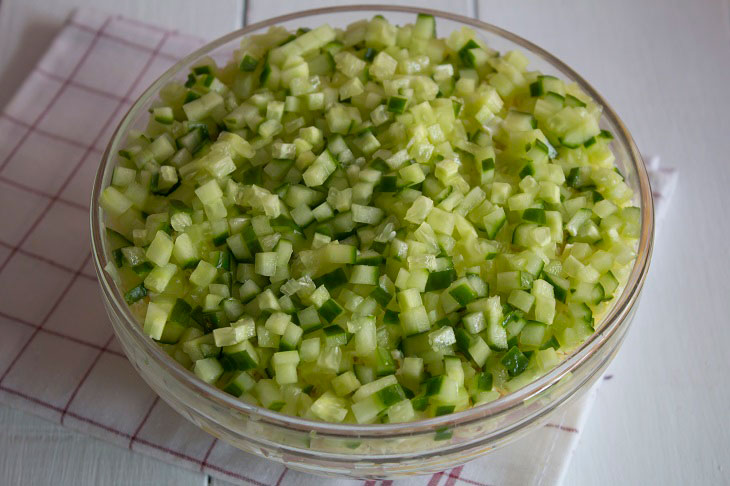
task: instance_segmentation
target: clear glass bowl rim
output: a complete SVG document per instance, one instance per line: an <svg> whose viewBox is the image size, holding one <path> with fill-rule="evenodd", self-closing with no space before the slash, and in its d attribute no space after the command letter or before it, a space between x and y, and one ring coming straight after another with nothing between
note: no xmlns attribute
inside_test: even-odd
<svg viewBox="0 0 730 486"><path fill-rule="evenodd" d="M95 178L91 199L90 216L93 261L101 288L111 305L131 330L137 345L143 347L149 357L154 360L175 379L203 396L248 416L252 419L291 429L332 436L349 437L353 436L385 438L424 433L446 426L457 427L506 413L559 382L601 349L602 345L623 325L628 325L626 318L637 299L647 275L653 247L654 225L654 209L649 179L643 160L630 134L621 120L602 96L581 76L559 59L530 41L489 23L439 10L404 6L375 4L341 6L304 10L258 22L232 32L207 44L180 60L155 81L132 106L119 124L106 149ZM223 45L252 32L284 22L318 15L348 12L375 12L380 11L417 14L422 13L429 14L483 30L512 42L538 56L572 78L580 87L603 107L603 115L609 119L619 131L613 135L625 148L638 177L641 227L636 260L624 290L601 323L600 328L553 370L520 389L491 402L451 414L419 421L390 424L370 424L364 425L321 422L283 414L243 402L215 387L204 382L178 364L145 334L125 303L123 296L104 268L108 261L102 212L98 202L105 174L114 161L118 146L126 135L129 124L136 119L139 111L173 76L190 63Z"/></svg>

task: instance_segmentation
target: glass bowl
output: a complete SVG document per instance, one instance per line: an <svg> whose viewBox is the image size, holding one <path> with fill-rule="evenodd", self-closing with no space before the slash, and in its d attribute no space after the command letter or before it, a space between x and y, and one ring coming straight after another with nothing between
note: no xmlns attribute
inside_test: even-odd
<svg viewBox="0 0 730 486"><path fill-rule="evenodd" d="M544 424L552 414L588 390L601 375L620 347L634 314L649 265L653 245L654 217L651 191L646 169L635 144L622 122L602 97L580 76L557 58L530 42L495 26L462 16L434 10L382 5L360 6L354 5L303 11L260 22L221 37L178 62L149 87L131 108L118 127L105 152L95 180L90 213L94 262L105 304L115 332L129 360L153 390L183 416L211 434L243 450L306 472L342 477L381 478L434 472L455 466L494 450ZM117 153L130 130L143 128L149 115L148 110L162 86L172 80L185 80L191 65L207 54L220 61L226 61L244 36L261 32L276 24L293 29L328 23L334 27L343 27L356 20L382 14L393 24L413 23L418 12L433 14L437 19L438 36L447 36L453 29L470 26L492 47L501 50L521 49L530 57L530 67L574 81L605 110L601 125L616 135L612 145L618 165L635 194L635 202L641 208L641 231L636 260L626 286L593 335L552 371L520 389L492 402L457 413L409 423L364 425L325 423L286 415L245 403L202 381L171 358L145 334L125 303L122 292L103 269L110 259L109 247L105 237L102 211L98 203L100 193L110 182Z"/></svg>

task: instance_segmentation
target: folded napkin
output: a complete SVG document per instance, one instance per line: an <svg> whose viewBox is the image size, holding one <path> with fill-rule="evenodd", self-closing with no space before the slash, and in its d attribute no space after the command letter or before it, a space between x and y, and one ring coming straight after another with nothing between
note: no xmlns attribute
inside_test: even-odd
<svg viewBox="0 0 730 486"><path fill-rule="evenodd" d="M179 416L150 390L129 364L115 340L102 304L90 259L88 211L92 181L103 150L121 117L144 88L179 58L202 44L202 40L127 19L82 9L72 17L16 95L0 115L0 336L0 401L118 445L239 484L274 485L359 484L363 481L328 480L288 470L279 464L246 454L208 435ZM552 422L530 436L471 463L430 476L422 476L390 482L399 485L557 484L562 479L595 394L595 389L552 418ZM650 164L655 199L661 216L674 187L677 172L658 167L658 159L650 158Z"/></svg>

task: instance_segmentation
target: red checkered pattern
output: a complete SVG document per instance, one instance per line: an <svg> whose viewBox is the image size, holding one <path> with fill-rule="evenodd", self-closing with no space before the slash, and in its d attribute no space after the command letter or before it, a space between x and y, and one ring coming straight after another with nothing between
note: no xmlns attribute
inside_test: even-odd
<svg viewBox="0 0 730 486"><path fill-rule="evenodd" d="M92 181L102 152L121 117L141 91L176 60L203 42L197 39L125 19L81 10L74 15L23 87L0 115L0 342L0 401L23 408L65 425L132 449L234 482L261 485L302 484L364 484L360 481L325 480L288 470L275 463L247 455L215 439L178 416L147 387L124 357L107 321L90 261L88 226L88 208ZM400 484L456 485L525 484L540 480L549 484L558 481L578 436L577 426L586 408L578 404L527 440L510 446L464 466L430 476L394 482Z"/></svg>

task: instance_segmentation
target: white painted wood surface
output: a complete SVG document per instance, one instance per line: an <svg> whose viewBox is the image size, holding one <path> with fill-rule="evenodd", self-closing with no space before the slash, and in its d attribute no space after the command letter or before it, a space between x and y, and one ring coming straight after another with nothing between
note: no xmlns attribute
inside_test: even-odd
<svg viewBox="0 0 730 486"><path fill-rule="evenodd" d="M577 0L504 2L493 0L479 2L480 17L536 42L572 66L598 89L623 119L643 153L661 155L663 163L680 168L679 186L658 234L651 269L632 328L609 372L615 377L602 386L566 479L566 484L730 484L730 386L730 362L726 349L730 334L730 303L727 276L730 270L730 224L727 217L727 188L730 183L728 122L730 67L730 3L724 0L689 2L681 0L616 0L609 2L585 2Z"/></svg>
<svg viewBox="0 0 730 486"><path fill-rule="evenodd" d="M730 337L727 276L730 272L730 230L724 202L730 181L728 128L730 65L730 0L660 0L597 2L574 0L504 2L495 0L411 1L406 3L472 14L532 40L558 56L587 78L621 115L643 152L662 155L663 163L681 168L679 187L657 238L652 267L633 328L609 372L614 378L604 383L570 468L565 484L730 484L729 363L726 350ZM102 484L106 483L201 484L205 476L179 470L0 407L0 484ZM91 5L210 38L240 25L243 17L242 0L217 0L204 16L199 15L199 2L174 0L116 2L112 0L0 0L0 107L6 101L50 41L73 5ZM298 9L335 4L334 0L299 2L252 0L247 13L250 22Z"/></svg>
<svg viewBox="0 0 730 486"><path fill-rule="evenodd" d="M210 481L206 474L192 472L100 441L4 406L0 406L0 485L64 486L119 485L135 485L206 486ZM4 106L45 51L74 8L83 7L119 14L206 38L214 38L242 26L244 14L244 0L215 0L215 8L206 8L206 15L201 15L201 3L196 0L140 0L128 1L106 0L0 0L0 109Z"/></svg>
<svg viewBox="0 0 730 486"><path fill-rule="evenodd" d="M215 8L209 8L195 0L134 0L128 1L106 0L0 0L0 107L6 103L48 46L74 8L83 7L119 14L202 37L212 39L242 26L244 0L215 0ZM206 12L201 16L201 8Z"/></svg>
<svg viewBox="0 0 730 486"><path fill-rule="evenodd" d="M35 486L50 485L137 485L141 484L179 486L203 486L208 484L207 476L200 473L196 474L143 455L82 435L60 426L7 407L0 407L0 485L30 485Z"/></svg>

